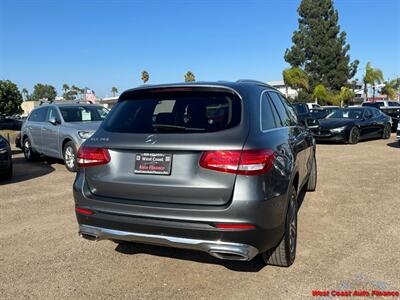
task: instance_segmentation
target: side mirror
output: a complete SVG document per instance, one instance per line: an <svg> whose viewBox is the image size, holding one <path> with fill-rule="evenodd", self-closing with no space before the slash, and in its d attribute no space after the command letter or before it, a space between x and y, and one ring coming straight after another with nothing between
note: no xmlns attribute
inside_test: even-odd
<svg viewBox="0 0 400 300"><path fill-rule="evenodd" d="M60 123L59 120L58 120L53 116L49 118L49 123L50 123L55 126L56 125Z"/></svg>
<svg viewBox="0 0 400 300"><path fill-rule="evenodd" d="M319 121L316 119L307 119L306 122L306 127L313 129L314 128L318 128L319 126Z"/></svg>

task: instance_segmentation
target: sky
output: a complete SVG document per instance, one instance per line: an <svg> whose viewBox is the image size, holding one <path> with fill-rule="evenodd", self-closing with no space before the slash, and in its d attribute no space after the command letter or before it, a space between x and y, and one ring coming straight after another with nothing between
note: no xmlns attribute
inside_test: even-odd
<svg viewBox="0 0 400 300"><path fill-rule="evenodd" d="M92 88L99 97L111 96L111 87L116 86L120 92L141 84L140 75L144 69L150 73L150 84L184 81L184 74L189 70L195 74L197 81L252 79L264 81L278 80L282 78L282 70L288 66L283 58L285 50L291 46L292 33L297 27L297 9L301 0L267 0L221 1L215 0L193 1L148 0L139 1L113 0L0 0L0 80L8 79L31 92L36 82L54 85L60 94L63 83ZM362 78L363 69L368 61L382 70L386 79L400 76L400 0L335 0L335 6L339 12L339 21L342 30L346 31L352 60L360 59L360 69L355 78Z"/></svg>

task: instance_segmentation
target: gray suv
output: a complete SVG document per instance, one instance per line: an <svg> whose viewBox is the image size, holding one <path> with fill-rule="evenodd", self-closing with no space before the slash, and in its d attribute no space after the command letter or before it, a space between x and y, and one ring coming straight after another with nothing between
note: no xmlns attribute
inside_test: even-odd
<svg viewBox="0 0 400 300"><path fill-rule="evenodd" d="M33 110L22 127L21 132L22 146L26 161L34 161L41 155L63 159L68 170L74 172L77 170L77 163L76 159L77 151L82 143L94 133L108 113L107 109L99 105L75 103L55 104L45 104Z"/></svg>
<svg viewBox="0 0 400 300"><path fill-rule="evenodd" d="M84 142L78 153L79 168L73 187L76 213L80 233L85 239L137 242L205 251L216 258L235 260L250 260L260 253L266 264L289 266L294 262L296 252L298 196L301 190L315 191L317 181L316 146L311 132L300 124L292 107L280 92L265 84L251 81L232 82L191 83L141 87L124 92L113 109L93 136Z"/></svg>

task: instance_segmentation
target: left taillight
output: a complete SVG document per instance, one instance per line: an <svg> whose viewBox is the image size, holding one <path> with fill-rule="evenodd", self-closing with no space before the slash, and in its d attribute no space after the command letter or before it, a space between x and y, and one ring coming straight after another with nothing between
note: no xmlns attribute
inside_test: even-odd
<svg viewBox="0 0 400 300"><path fill-rule="evenodd" d="M111 160L111 158L108 150L104 148L98 148L94 147L82 146L79 150L77 156L78 167L87 167L103 165L109 163Z"/></svg>

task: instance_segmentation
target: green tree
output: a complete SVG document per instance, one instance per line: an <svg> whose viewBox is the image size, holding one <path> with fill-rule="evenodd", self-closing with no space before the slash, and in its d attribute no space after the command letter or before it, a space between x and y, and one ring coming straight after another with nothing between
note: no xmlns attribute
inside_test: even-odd
<svg viewBox="0 0 400 300"><path fill-rule="evenodd" d="M288 97L288 87L290 87L296 90L301 89L308 91L309 87L309 82L307 74L301 69L297 67L286 69L285 69L282 74L283 74L283 79L286 86L286 97Z"/></svg>
<svg viewBox="0 0 400 300"><path fill-rule="evenodd" d="M195 77L194 73L190 72L192 71L187 71L187 72L184 76L185 83L186 82L193 82L195 81Z"/></svg>
<svg viewBox="0 0 400 300"><path fill-rule="evenodd" d="M148 72L145 70L143 71L142 71L141 75L141 79L145 85L147 82L148 82L150 77Z"/></svg>
<svg viewBox="0 0 400 300"><path fill-rule="evenodd" d="M347 86L348 80L355 75L359 61L350 62L350 57L348 53L350 47L346 40L346 33L340 30L338 22L338 12L334 7L332 0L302 0L298 10L300 16L298 29L292 35L293 46L285 52L284 59L293 67L300 67L307 73L311 92L320 83L329 90L338 92L342 86Z"/></svg>
<svg viewBox="0 0 400 300"><path fill-rule="evenodd" d="M369 83L372 87L373 91L373 98L375 98L376 86L377 83L379 83L383 82L383 74L381 70L376 68L373 68L370 62L368 62L365 69L365 74L363 78L365 100L367 100L368 89L368 85Z"/></svg>
<svg viewBox="0 0 400 300"><path fill-rule="evenodd" d="M55 100L55 98L57 95L56 89L52 86L51 85L43 84L38 83L38 84L35 85L34 88L31 98L33 99L32 100L36 101L45 99L51 102Z"/></svg>
<svg viewBox="0 0 400 300"><path fill-rule="evenodd" d="M0 116L8 116L22 113L21 104L23 101L22 95L18 89L17 85L12 82L8 80L0 80Z"/></svg>
<svg viewBox="0 0 400 300"><path fill-rule="evenodd" d="M355 95L355 92L351 89L347 87L342 87L339 94L338 94L336 98L336 102L340 103L340 106L347 105L350 101L350 100L354 99Z"/></svg>
<svg viewBox="0 0 400 300"><path fill-rule="evenodd" d="M114 98L115 96L118 92L118 91L117 87L113 87L112 86L111 91L113 95Z"/></svg>
<svg viewBox="0 0 400 300"><path fill-rule="evenodd" d="M395 80L391 80L393 81L386 81L384 87L381 88L381 94L386 95L389 101L389 99L397 100L397 94L396 85L397 81Z"/></svg>
<svg viewBox="0 0 400 300"><path fill-rule="evenodd" d="M312 93L313 98L318 104L318 100L320 104L326 104L331 102L331 96L324 85L320 84L319 84L315 86Z"/></svg>

